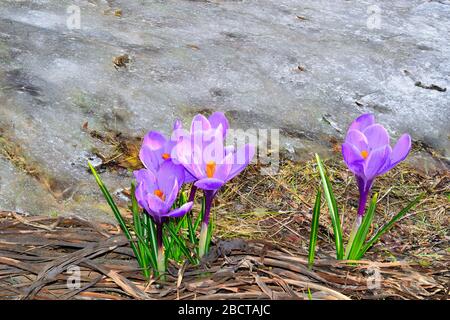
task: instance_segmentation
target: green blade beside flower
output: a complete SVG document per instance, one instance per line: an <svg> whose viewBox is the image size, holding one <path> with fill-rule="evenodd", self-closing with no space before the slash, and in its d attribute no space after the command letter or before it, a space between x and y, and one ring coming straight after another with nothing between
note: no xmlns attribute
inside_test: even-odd
<svg viewBox="0 0 450 320"><path fill-rule="evenodd" d="M361 259L368 249L385 233L392 228L396 221L400 219L408 212L418 203L419 203L422 198L425 194L421 194L413 200L387 223L382 227L379 230L364 246L360 251L356 258L357 259Z"/></svg>
<svg viewBox="0 0 450 320"><path fill-rule="evenodd" d="M369 230L373 220L377 202L378 194L376 193L373 197L366 213L363 218L362 222L357 231L352 243L350 245L350 250L346 259L351 260L356 260L360 252L361 248L364 244L366 240Z"/></svg>
<svg viewBox="0 0 450 320"><path fill-rule="evenodd" d="M89 167L97 183L103 194L113 213L118 222L121 229L130 243L130 245L139 263L142 268L142 258L135 244L132 236L126 225L126 224L117 207L111 195L93 166L88 162Z"/></svg>
<svg viewBox="0 0 450 320"><path fill-rule="evenodd" d="M309 247L308 262L309 267L312 267L314 262L315 255L315 251L317 240L318 233L319 219L320 214L321 198L321 192L319 188L316 195L316 198L312 216L311 226L310 239Z"/></svg>
<svg viewBox="0 0 450 320"><path fill-rule="evenodd" d="M133 222L135 233L138 236L137 243L142 259L142 263L143 273L146 278L150 276L148 263L150 258L147 253L148 252L147 247L147 243L146 243L142 219L141 220L140 212L135 195L135 184L132 182L130 191L131 193L131 204L130 208L132 212L133 218Z"/></svg>
<svg viewBox="0 0 450 320"><path fill-rule="evenodd" d="M332 189L331 184L327 176L322 162L318 154L316 154L316 159L323 187L324 193L325 198L327 202L331 218L333 228L334 232L336 252L336 256L338 260L343 259L344 254L344 250L342 236L342 230L338 210L337 205Z"/></svg>

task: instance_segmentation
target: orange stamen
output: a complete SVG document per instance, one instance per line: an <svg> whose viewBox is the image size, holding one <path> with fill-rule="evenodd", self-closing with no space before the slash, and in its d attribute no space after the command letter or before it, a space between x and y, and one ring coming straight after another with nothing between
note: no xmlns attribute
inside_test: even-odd
<svg viewBox="0 0 450 320"><path fill-rule="evenodd" d="M154 195L155 195L160 198L160 199L164 201L165 200L165 196L163 192L161 190L157 189L154 191Z"/></svg>
<svg viewBox="0 0 450 320"><path fill-rule="evenodd" d="M367 158L369 154L367 150L363 150L364 151L361 151L360 155L364 158L362 159L366 159Z"/></svg>
<svg viewBox="0 0 450 320"><path fill-rule="evenodd" d="M206 174L208 178L212 178L214 175L216 168L216 163L213 161L208 161L206 165Z"/></svg>
<svg viewBox="0 0 450 320"><path fill-rule="evenodd" d="M170 158L170 155L167 153L163 153L162 156L163 159L166 160Z"/></svg>

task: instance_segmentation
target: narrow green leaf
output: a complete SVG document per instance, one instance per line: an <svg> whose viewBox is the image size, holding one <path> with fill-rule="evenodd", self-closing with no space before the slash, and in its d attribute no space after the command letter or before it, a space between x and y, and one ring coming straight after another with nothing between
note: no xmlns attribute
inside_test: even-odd
<svg viewBox="0 0 450 320"><path fill-rule="evenodd" d="M312 267L314 262L315 255L315 251L317 240L318 233L319 219L320 214L321 198L321 192L319 188L317 191L315 203L313 210L311 225L310 240L309 246L308 263L309 266Z"/></svg>
<svg viewBox="0 0 450 320"><path fill-rule="evenodd" d="M144 212L143 217L143 219L144 225L147 231L147 235L146 242L147 240L147 245L150 249L150 255L152 259L152 265L154 268L154 270L157 270L157 259L158 251L156 233L156 227L153 221L146 212Z"/></svg>
<svg viewBox="0 0 450 320"><path fill-rule="evenodd" d="M136 233L136 236L142 245L143 246L139 246L140 249L145 252L145 256L147 257L146 264L147 270L148 268L148 263L150 263L150 264L155 271L157 271L157 262L156 258L153 253L150 247L146 245L145 244L146 240Z"/></svg>
<svg viewBox="0 0 450 320"><path fill-rule="evenodd" d="M308 295L308 300L313 300L312 294L310 289L308 286L308 290L307 297Z"/></svg>
<svg viewBox="0 0 450 320"><path fill-rule="evenodd" d="M140 265L142 264L142 259L139 252L136 247L131 234L127 227L125 222L118 209L111 195L93 166L88 162L89 167L93 175L107 202L111 208L113 213L117 220L121 229L124 233L126 237L130 242L130 245Z"/></svg>
<svg viewBox="0 0 450 320"><path fill-rule="evenodd" d="M200 214L197 216L194 227L194 230L197 230L200 223L203 219L204 214L205 210L205 205L206 205L205 201L206 201L204 196L202 199L202 204Z"/></svg>
<svg viewBox="0 0 450 320"><path fill-rule="evenodd" d="M186 217L188 228L189 240L195 247L198 241L198 240L195 233L195 229L192 220L192 212L188 212L186 215Z"/></svg>
<svg viewBox="0 0 450 320"><path fill-rule="evenodd" d="M205 253L208 253L209 251L210 246L215 225L214 216L212 215L210 216L210 220L209 222L207 236L206 240Z"/></svg>
<svg viewBox="0 0 450 320"><path fill-rule="evenodd" d="M172 237L175 241L187 259L189 259L190 262L194 264L195 262L195 261L192 257L189 250L185 245L176 232L173 227L168 224L167 225L168 229L171 234Z"/></svg>
<svg viewBox="0 0 450 320"><path fill-rule="evenodd" d="M336 256L338 260L343 259L344 254L344 250L342 236L342 230L338 210L337 205L332 189L330 182L327 176L322 162L318 154L316 154L316 159L318 167L322 182L325 198L327 202L331 218L335 238Z"/></svg>
<svg viewBox="0 0 450 320"><path fill-rule="evenodd" d="M379 230L365 245L358 254L357 259L361 259L362 257L373 244L386 232L392 228L396 221L400 219L408 212L418 203L419 203L422 198L425 195L422 193L412 201L395 216L387 223L381 228Z"/></svg>
<svg viewBox="0 0 450 320"><path fill-rule="evenodd" d="M373 220L377 202L378 194L376 193L373 197L371 201L368 209L356 234L352 244L351 243L351 248L347 258L349 260L356 260L359 253L366 240L369 230Z"/></svg>
<svg viewBox="0 0 450 320"><path fill-rule="evenodd" d="M133 217L133 222L135 233L138 237L137 242L140 254L142 261L142 266L144 275L147 279L150 276L149 271L148 263L150 258L147 253L148 251L144 233L144 229L142 225L142 221L140 217L140 212L136 197L135 196L135 185L133 182L131 185L131 209Z"/></svg>

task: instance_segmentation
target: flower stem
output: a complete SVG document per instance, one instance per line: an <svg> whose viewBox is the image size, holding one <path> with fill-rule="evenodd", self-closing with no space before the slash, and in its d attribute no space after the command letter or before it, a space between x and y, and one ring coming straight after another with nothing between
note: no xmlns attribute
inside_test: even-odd
<svg viewBox="0 0 450 320"><path fill-rule="evenodd" d="M361 178L357 177L357 180L360 197L359 196L358 212L357 210L358 217L360 217L364 216L365 212L366 202L367 204L368 197L370 193L373 182L373 180L369 180L367 181Z"/></svg>
<svg viewBox="0 0 450 320"><path fill-rule="evenodd" d="M209 219L212 203L215 193L215 192L211 190L206 190L204 191L205 197L205 210L203 218L201 230L200 234L199 247L199 254L200 260L206 253L207 242Z"/></svg>
<svg viewBox="0 0 450 320"><path fill-rule="evenodd" d="M157 241L158 249L157 258L157 262L158 274L164 279L163 273L164 274L166 270L165 262L165 258L163 245L162 234L162 228L163 228L162 224L158 224L157 227Z"/></svg>
<svg viewBox="0 0 450 320"><path fill-rule="evenodd" d="M196 192L198 188L194 185L196 184L192 184L189 197L188 202L193 202L195 198Z"/></svg>

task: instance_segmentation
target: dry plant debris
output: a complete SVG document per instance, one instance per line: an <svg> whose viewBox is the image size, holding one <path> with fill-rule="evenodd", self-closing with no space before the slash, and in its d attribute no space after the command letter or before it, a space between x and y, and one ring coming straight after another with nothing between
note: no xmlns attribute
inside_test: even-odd
<svg viewBox="0 0 450 320"><path fill-rule="evenodd" d="M94 223L77 218L24 217L8 212L0 212L0 299L110 299L114 300L131 299L362 299L447 299L448 270L444 266L430 269L411 262L385 262L361 261L353 265L321 255L313 269L308 269L306 256L302 250L289 250L259 241L234 240L217 242L201 266L171 264L166 280L154 279L147 280L142 277L128 244L115 225ZM78 268L80 279L79 286L74 286L74 268ZM374 273L380 276L379 286L372 288Z"/></svg>

